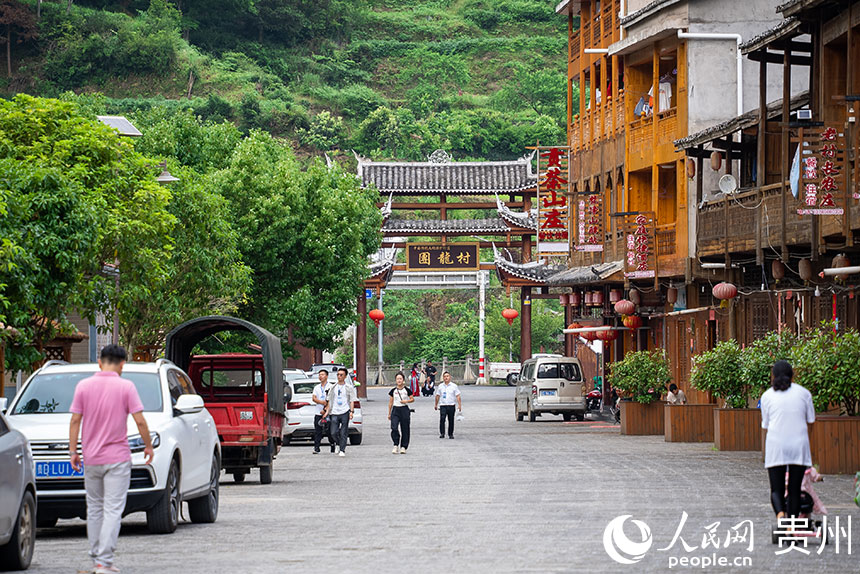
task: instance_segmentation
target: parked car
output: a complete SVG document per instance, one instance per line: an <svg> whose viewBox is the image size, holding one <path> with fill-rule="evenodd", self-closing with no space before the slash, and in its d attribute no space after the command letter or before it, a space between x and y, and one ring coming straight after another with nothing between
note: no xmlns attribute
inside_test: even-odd
<svg viewBox="0 0 860 574"><path fill-rule="evenodd" d="M581 365L578 359L559 355L540 355L524 362L517 383L515 394L515 415L517 421L522 421L526 414L532 423L542 414L549 413L562 416L568 422L573 416L578 420L583 420L586 412L586 398Z"/></svg>
<svg viewBox="0 0 860 574"><path fill-rule="evenodd" d="M34 460L26 438L21 432L12 428L4 417L0 413L0 486L4 492L0 499L0 570L23 570L28 568L32 560L36 533L36 489ZM5 410L5 404L2 404L0 410ZM5 399L0 399L0 402L5 403Z"/></svg>
<svg viewBox="0 0 860 574"><path fill-rule="evenodd" d="M134 383L144 407L143 413L151 432L154 454L151 465L144 464L144 443L131 416L128 421L128 439L132 454L130 488L124 514L146 511L148 529L154 533L171 533L177 528L181 502L187 501L190 521L198 523L211 523L217 519L219 498L220 448L214 421L204 407L203 400L195 391L187 374L166 359L151 363L126 363L122 376ZM38 500L37 522L39 526L54 526L59 518L86 518L86 501L83 474L70 466L68 441L71 403L77 383L99 370L98 364L68 364L58 361L51 361L31 376L11 403L7 416L11 425L27 436L35 461L35 483Z"/></svg>
<svg viewBox="0 0 860 574"><path fill-rule="evenodd" d="M288 368L283 370L285 382L292 381L302 380L307 378L308 376L304 370L295 368Z"/></svg>
<svg viewBox="0 0 860 574"><path fill-rule="evenodd" d="M357 386L359 386L355 371L342 364L334 363L316 363L312 365L310 370L306 372L306 377L316 379L320 371L324 369L328 372L329 380L336 383L336 374L339 369L344 368L346 369L351 381Z"/></svg>
<svg viewBox="0 0 860 574"><path fill-rule="evenodd" d="M314 432L314 416L316 411L312 399L313 389L320 382L316 379L307 378L299 381L289 381L292 397L287 404L287 415L284 427L283 444L288 444L293 440L312 439ZM359 445L362 441L363 420L360 400L355 400L354 405L354 413L348 427L348 436L351 445Z"/></svg>

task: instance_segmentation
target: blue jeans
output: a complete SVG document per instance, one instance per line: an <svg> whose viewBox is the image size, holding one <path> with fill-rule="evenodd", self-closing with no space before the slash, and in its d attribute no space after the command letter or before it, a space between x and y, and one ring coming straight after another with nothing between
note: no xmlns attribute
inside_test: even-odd
<svg viewBox="0 0 860 574"><path fill-rule="evenodd" d="M347 442L349 421L349 411L345 413L337 415L331 414L329 417L331 431L331 435L333 444L336 444L341 451L345 451Z"/></svg>

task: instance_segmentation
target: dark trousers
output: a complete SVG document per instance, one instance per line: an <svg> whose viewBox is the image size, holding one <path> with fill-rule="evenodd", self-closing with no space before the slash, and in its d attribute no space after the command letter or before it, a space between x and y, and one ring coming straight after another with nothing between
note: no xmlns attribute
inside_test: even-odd
<svg viewBox="0 0 860 574"><path fill-rule="evenodd" d="M806 467L801 465L787 465L788 473L788 496L787 505L785 496L786 488L785 478L786 472L786 465L767 468L768 472L771 492L771 502L775 513L786 512L788 516L797 517L800 511L801 495L801 486Z"/></svg>
<svg viewBox="0 0 860 574"><path fill-rule="evenodd" d="M393 407L391 413L391 436L394 446L400 446L403 448L408 448L410 439L410 431L411 413L408 406L402 406L398 407Z"/></svg>
<svg viewBox="0 0 860 574"><path fill-rule="evenodd" d="M315 450L319 450L323 436L327 434L329 425L327 422L325 425L321 424L322 415L315 415L314 420L314 446ZM332 439L331 444L331 451L334 452L335 447Z"/></svg>
<svg viewBox="0 0 860 574"><path fill-rule="evenodd" d="M445 423L447 418L448 424L448 437L453 436L454 430L455 405L443 405L439 407L440 413L440 422L439 429L440 435L445 435Z"/></svg>
<svg viewBox="0 0 860 574"><path fill-rule="evenodd" d="M341 451L345 451L347 442L349 419L349 412L337 415L329 415L331 430L332 443L337 445Z"/></svg>

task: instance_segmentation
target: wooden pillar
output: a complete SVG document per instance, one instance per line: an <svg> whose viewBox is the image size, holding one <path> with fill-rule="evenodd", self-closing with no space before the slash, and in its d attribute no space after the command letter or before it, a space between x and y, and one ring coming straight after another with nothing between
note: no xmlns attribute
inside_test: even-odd
<svg viewBox="0 0 860 574"><path fill-rule="evenodd" d="M367 372L367 315L365 294L363 293L358 297L357 304L357 309L356 348L356 375L361 385L357 389L359 398L367 398L367 384L368 379Z"/></svg>
<svg viewBox="0 0 860 574"><path fill-rule="evenodd" d="M731 257L729 245L729 217L728 213L729 195L724 193L723 201L724 213L724 257L726 273L726 279L727 281L731 268ZM733 134L729 134L725 139L726 145L726 175L732 175L733 169L733 155L732 151L733 143Z"/></svg>
<svg viewBox="0 0 860 574"><path fill-rule="evenodd" d="M766 183L766 152L767 110L767 60L763 57L759 64L759 117L756 168L757 205L762 205L763 195L761 189ZM757 265L762 265L764 261L762 234L762 216L763 210L757 210L755 214L756 260Z"/></svg>
<svg viewBox="0 0 860 574"><path fill-rule="evenodd" d="M781 200L781 227L780 231L781 247L781 257L783 261L789 261L789 254L787 242L787 195L790 191L790 186L785 184L790 176L792 158L790 154L790 133L789 129L790 113L791 85L791 46L787 44L784 51L783 64L783 93L781 122L782 126L781 141L781 183L782 187ZM817 255L813 252L813 258Z"/></svg>
<svg viewBox="0 0 860 574"><path fill-rule="evenodd" d="M521 338L520 361L523 362L532 356L531 344L531 287L521 287Z"/></svg>
<svg viewBox="0 0 860 574"><path fill-rule="evenodd" d="M574 334L566 334L564 342L564 352L565 356L572 357L574 356ZM572 323L573 309L571 305L564 305L564 326L565 328Z"/></svg>
<svg viewBox="0 0 860 574"><path fill-rule="evenodd" d="M313 361L316 363L322 363L323 361L323 350L321 349L313 349Z"/></svg>

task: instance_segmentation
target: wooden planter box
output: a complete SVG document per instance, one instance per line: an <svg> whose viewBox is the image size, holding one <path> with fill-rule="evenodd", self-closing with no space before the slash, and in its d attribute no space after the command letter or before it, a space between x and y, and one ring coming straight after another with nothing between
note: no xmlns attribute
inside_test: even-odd
<svg viewBox="0 0 860 574"><path fill-rule="evenodd" d="M761 409L727 409L716 408L714 412L714 442L717 449L723 451L758 451L762 449Z"/></svg>
<svg viewBox="0 0 860 574"><path fill-rule="evenodd" d="M819 465L819 471L823 474L853 474L860 471L860 417L854 417L827 415L816 415L816 421L812 426L810 434L810 445L813 464Z"/></svg>
<svg viewBox="0 0 860 574"><path fill-rule="evenodd" d="M665 404L664 409L664 436L666 442L714 442L714 414L715 404L699 404L673 405Z"/></svg>
<svg viewBox="0 0 860 574"><path fill-rule="evenodd" d="M630 401L621 401L621 435L660 435L664 433L664 426L663 409L664 403L659 401L648 404L643 404Z"/></svg>

